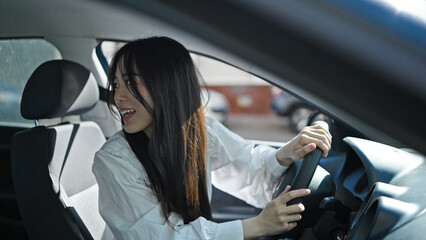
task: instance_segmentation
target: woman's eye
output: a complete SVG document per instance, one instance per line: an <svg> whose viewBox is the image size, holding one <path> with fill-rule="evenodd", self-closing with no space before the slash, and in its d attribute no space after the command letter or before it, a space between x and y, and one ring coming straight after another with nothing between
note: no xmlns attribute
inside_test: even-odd
<svg viewBox="0 0 426 240"><path fill-rule="evenodd" d="M127 85L132 85L133 83L132 84L131 80L126 80L125 83Z"/></svg>
<svg viewBox="0 0 426 240"><path fill-rule="evenodd" d="M118 83L113 83L112 86L113 89L117 89L118 87Z"/></svg>

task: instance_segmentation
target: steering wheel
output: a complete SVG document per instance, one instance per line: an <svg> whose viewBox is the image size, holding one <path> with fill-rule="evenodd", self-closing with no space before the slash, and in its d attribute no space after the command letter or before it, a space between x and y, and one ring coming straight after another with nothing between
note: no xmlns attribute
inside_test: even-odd
<svg viewBox="0 0 426 240"><path fill-rule="evenodd" d="M295 177L291 185L291 189L294 190L299 189L308 188L311 181L313 177L318 164L322 154L322 151L318 148L315 149L315 150L304 156L300 168ZM286 203L288 204L286 205L291 205L299 203L302 201L302 198L295 198Z"/></svg>
<svg viewBox="0 0 426 240"><path fill-rule="evenodd" d="M293 163L287 171L278 189L274 194L274 198L280 195L285 189L287 184L293 179L291 185L292 190L307 188L309 187L316 171L322 155L322 150L317 147L316 149L304 156L300 164L300 162ZM314 206L321 201L323 197L322 195L328 196L331 191L327 186L332 186L332 180L329 174L327 176L320 172L319 180L323 182L328 182L322 187L314 187L314 192L307 196L302 198L297 198L293 199L287 203L287 206L300 203L305 197L308 202L304 203L307 208L307 203L312 211L316 211ZM297 227L288 232L276 236L276 238L290 238L297 239L300 235L304 228L310 225L314 218L311 216L302 218ZM328 130L328 123L322 122L319 124Z"/></svg>
<svg viewBox="0 0 426 240"><path fill-rule="evenodd" d="M320 159L322 155L322 152L318 147L312 151L304 156L299 169L296 174L292 182L291 187L292 190L300 189L304 188L308 188L314 175L316 169L318 165ZM278 189L274 194L274 198L278 196L282 192L286 189L286 184L283 184L284 181L282 181ZM327 122L321 121L316 121L311 124L313 125L315 124L320 125L327 130L329 127ZM295 198L288 202L287 205L290 205L302 202L302 198Z"/></svg>
<svg viewBox="0 0 426 240"><path fill-rule="evenodd" d="M292 190L306 188L308 188L311 182L322 154L322 152L318 147L315 150L304 156L304 157L300 165L299 162L293 163L287 171L279 187L275 193L274 192L273 198L277 197L286 189L287 183L291 181L290 179L295 175L292 182L291 187ZM313 217L309 215L307 218L303 217L301 221L298 223L297 227L287 232L273 236L272 239L279 239L283 238L298 239L300 236L303 230L308 224L306 221L310 222ZM295 198L288 202L287 201L287 206L295 204L302 202L303 198ZM311 198L309 195L304 198ZM300 166L298 172L297 170L298 166ZM309 204L311 205L310 201L313 199L310 199Z"/></svg>

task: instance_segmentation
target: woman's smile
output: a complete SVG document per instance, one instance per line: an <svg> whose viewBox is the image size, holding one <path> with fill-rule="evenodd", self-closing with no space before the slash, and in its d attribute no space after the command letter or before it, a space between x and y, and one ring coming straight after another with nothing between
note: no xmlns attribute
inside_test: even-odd
<svg viewBox="0 0 426 240"><path fill-rule="evenodd" d="M134 109L130 108L120 108L120 113L124 122L125 122L129 121L135 114L136 112Z"/></svg>

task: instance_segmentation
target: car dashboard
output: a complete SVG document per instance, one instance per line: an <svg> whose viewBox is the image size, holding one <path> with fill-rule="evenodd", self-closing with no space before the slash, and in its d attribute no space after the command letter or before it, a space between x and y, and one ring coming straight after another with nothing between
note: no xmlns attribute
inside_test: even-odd
<svg viewBox="0 0 426 240"><path fill-rule="evenodd" d="M420 154L363 139L351 137L347 137L343 140L349 147L345 155L345 159L338 171L333 173L336 186L336 196L343 204L353 209L360 200L360 204L356 211L352 211L347 234L347 239L420 239L424 237L422 232L426 226L422 225L426 216L426 189L421 185L426 183L426 162L424 157Z"/></svg>

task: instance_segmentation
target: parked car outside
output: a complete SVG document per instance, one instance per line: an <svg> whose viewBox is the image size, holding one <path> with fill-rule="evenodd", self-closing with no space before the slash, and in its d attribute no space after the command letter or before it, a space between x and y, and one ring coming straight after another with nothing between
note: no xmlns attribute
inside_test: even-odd
<svg viewBox="0 0 426 240"><path fill-rule="evenodd" d="M229 112L229 103L225 95L217 91L210 89L203 88L202 91L202 96L203 106L205 106L205 113L206 115L214 118L220 122L225 125L227 121Z"/></svg>
<svg viewBox="0 0 426 240"><path fill-rule="evenodd" d="M289 117L290 123L290 128L295 132L300 132L303 128L307 126L309 117L313 111L313 108L306 103L300 100L294 96L276 87L272 87L272 97L271 104L272 110L276 113L281 116L285 116Z"/></svg>

